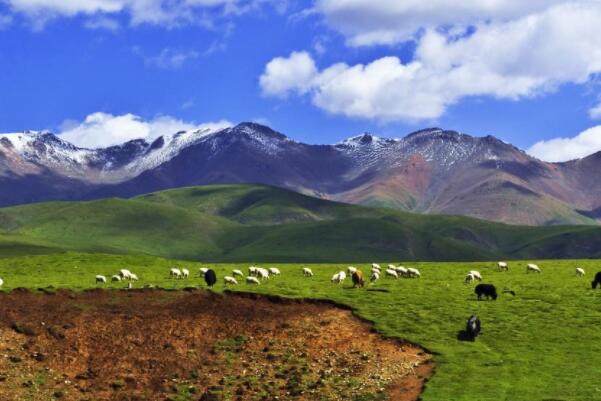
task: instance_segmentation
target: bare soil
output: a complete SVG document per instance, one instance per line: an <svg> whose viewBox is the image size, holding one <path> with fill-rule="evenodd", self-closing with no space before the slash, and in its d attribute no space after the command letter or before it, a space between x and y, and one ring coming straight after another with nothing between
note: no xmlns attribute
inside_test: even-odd
<svg viewBox="0 0 601 401"><path fill-rule="evenodd" d="M431 356L419 347L380 337L367 322L358 319L348 310L323 303L292 301L254 296L219 295L204 291L174 292L151 290L110 291L100 290L78 293L66 291L44 294L16 290L7 294L0 294L0 399L4 401L93 400L171 400L175 401L196 400L210 401L219 400L338 400L351 401L388 400L402 401L417 400L432 369Z"/></svg>

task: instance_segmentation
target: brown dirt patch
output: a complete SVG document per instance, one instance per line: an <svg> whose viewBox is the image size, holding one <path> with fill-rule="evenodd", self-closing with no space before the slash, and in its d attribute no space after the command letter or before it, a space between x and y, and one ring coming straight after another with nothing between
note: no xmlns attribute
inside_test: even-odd
<svg viewBox="0 0 601 401"><path fill-rule="evenodd" d="M418 347L383 338L347 310L316 302L275 301L265 298L215 294L207 292L125 291L98 290L76 294L65 291L46 295L20 291L0 295L0 399L8 401L87 400L206 400L327 400L362 401L391 399L397 401L417 400L432 367L428 354Z"/></svg>

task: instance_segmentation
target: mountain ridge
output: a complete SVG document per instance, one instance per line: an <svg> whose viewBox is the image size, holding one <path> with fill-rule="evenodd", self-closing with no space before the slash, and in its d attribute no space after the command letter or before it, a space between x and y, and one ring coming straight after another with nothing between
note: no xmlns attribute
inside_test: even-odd
<svg viewBox="0 0 601 401"><path fill-rule="evenodd" d="M598 224L597 210L601 207L601 179L594 178L594 172L601 167L601 153L565 163L547 163L532 157L516 147L490 135L479 137L440 128L421 129L401 138L382 138L370 133L362 133L331 145L303 144L266 126L255 123L242 123L222 130L193 130L164 135L150 142L140 139L101 149L79 148L48 132L0 134L0 185L10 189L10 195L0 193L0 206L48 200L83 200L114 196L127 197L154 191L191 185L249 183L272 185L327 199L370 206L391 207L414 212L457 214L503 222L534 225L573 224ZM44 185L31 186L42 180Z"/></svg>

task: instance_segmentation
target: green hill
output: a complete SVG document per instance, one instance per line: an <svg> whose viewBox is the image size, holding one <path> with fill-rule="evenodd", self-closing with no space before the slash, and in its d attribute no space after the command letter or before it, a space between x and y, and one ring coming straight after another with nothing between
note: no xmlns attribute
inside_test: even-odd
<svg viewBox="0 0 601 401"><path fill-rule="evenodd" d="M72 251L154 255L172 258L212 261L277 261L334 262L384 260L480 260L526 258L584 258L601 256L601 228L588 226L554 227L534 227L512 226L463 217L438 215L418 215L387 209L370 208L327 201L272 187L248 185L219 185L170 190L128 199L107 199L88 202L58 202L34 204L0 209L0 257L24 254Z"/></svg>

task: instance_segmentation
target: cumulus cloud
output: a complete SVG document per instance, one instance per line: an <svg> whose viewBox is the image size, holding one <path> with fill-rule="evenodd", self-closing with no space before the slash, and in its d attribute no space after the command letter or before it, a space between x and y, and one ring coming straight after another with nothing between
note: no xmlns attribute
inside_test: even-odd
<svg viewBox="0 0 601 401"><path fill-rule="evenodd" d="M518 19L531 14L541 12L554 5L571 2L564 0L435 0L317 0L311 12L323 15L327 23L347 37L349 45L362 46L382 44L388 45L411 40L421 29L430 29L445 26L461 26L465 27L488 21L497 22Z"/></svg>
<svg viewBox="0 0 601 401"><path fill-rule="evenodd" d="M233 124L224 120L199 124L188 122L169 116L160 116L147 121L133 114L114 115L100 112L96 112L87 116L83 122L68 120L63 123L60 134L61 138L81 147L90 148L100 148L120 144L135 139L143 139L151 141L162 135L171 134L181 131L208 128L215 130L226 128Z"/></svg>
<svg viewBox="0 0 601 401"><path fill-rule="evenodd" d="M384 57L366 64L350 65L340 63L318 70L312 57L307 52L293 53L287 58L278 57L267 64L260 81L264 94L274 96L285 96L291 93L308 94L315 105L331 113L380 120L418 120L439 118L448 107L467 96L487 96L515 100L555 90L559 86L566 83L585 83L594 74L601 73L601 42L597 41L601 34L601 2L587 2L554 6L540 13L509 21L481 23L473 27L473 31L458 35L434 29L427 29L421 34L412 60L404 62L397 57Z"/></svg>
<svg viewBox="0 0 601 401"><path fill-rule="evenodd" d="M196 25L211 25L211 17L206 14L214 11L220 15L239 15L259 7L265 3L277 3L277 0L3 0L12 12L28 16L38 28L43 26L49 19L61 17L72 17L77 15L100 16L114 16L121 13L128 15L131 25L150 24L172 26L197 24ZM95 28L101 26L90 22L91 26Z"/></svg>
<svg viewBox="0 0 601 401"><path fill-rule="evenodd" d="M560 162L572 160L585 157L591 154L601 150L601 126L595 126L584 131L572 138L556 138L549 140L538 142L527 150L528 153L542 160L552 162Z"/></svg>

